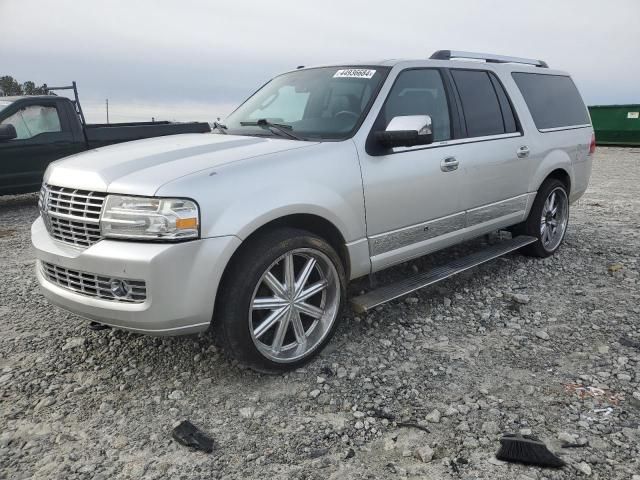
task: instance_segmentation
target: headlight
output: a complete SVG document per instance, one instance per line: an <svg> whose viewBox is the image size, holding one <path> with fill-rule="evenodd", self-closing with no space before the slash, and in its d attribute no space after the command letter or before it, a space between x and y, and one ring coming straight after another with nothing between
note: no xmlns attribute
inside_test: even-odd
<svg viewBox="0 0 640 480"><path fill-rule="evenodd" d="M181 199L152 198L112 195L109 195L106 200L100 223L102 236L108 238L121 238L147 240L178 240L199 238L199 214L197 204L191 200Z"/></svg>

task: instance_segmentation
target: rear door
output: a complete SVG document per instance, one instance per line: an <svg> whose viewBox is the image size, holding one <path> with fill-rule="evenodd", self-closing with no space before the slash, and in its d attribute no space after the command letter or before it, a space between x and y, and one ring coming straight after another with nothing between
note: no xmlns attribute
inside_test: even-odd
<svg viewBox="0 0 640 480"><path fill-rule="evenodd" d="M17 138L0 143L0 192L11 192L15 193L33 191L38 190L44 172L48 164L52 161L77 152L80 144L75 142L65 116L61 114L56 101L38 100L37 103L31 103L22 106L18 104L3 112L0 124L11 124L16 128Z"/></svg>
<svg viewBox="0 0 640 480"><path fill-rule="evenodd" d="M450 72L465 132L456 151L456 158L464 172L464 185L460 192L466 215L467 227L471 236L516 223L524 217L527 204L527 190L532 167L528 159L529 147L526 143L517 117L504 88L495 73L487 70L465 69L451 69Z"/></svg>

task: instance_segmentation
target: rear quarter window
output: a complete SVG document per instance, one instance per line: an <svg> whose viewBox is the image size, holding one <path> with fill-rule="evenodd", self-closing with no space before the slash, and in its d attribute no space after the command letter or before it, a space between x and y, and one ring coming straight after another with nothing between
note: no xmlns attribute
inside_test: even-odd
<svg viewBox="0 0 640 480"><path fill-rule="evenodd" d="M589 125L590 121L587 110L577 89L571 78L567 76L517 72L513 72L512 76L524 98L536 126L540 130L555 128L572 127Z"/></svg>

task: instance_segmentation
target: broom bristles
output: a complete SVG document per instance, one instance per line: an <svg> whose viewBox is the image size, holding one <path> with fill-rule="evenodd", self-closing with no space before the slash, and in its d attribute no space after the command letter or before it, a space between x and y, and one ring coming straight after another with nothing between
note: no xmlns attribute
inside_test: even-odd
<svg viewBox="0 0 640 480"><path fill-rule="evenodd" d="M504 461L514 462L543 467L559 468L565 465L564 461L549 451L545 444L532 436L510 435L505 435L500 440L501 446L496 456L497 459Z"/></svg>

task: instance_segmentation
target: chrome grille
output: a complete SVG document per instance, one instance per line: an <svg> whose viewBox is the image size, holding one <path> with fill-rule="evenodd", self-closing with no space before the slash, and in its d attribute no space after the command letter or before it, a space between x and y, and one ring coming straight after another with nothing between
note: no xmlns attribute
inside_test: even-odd
<svg viewBox="0 0 640 480"><path fill-rule="evenodd" d="M62 242L80 247L89 247L101 239L99 222L102 208L107 193L89 191L43 184L39 198L39 207L49 234L57 240Z"/></svg>
<svg viewBox="0 0 640 480"><path fill-rule="evenodd" d="M41 262L41 270L46 279L61 287L77 293L92 297L126 303L143 303L147 298L145 281L107 277L85 272L67 269L47 262ZM116 296L111 289L111 281L118 280L124 281L130 286L130 291L124 296Z"/></svg>

